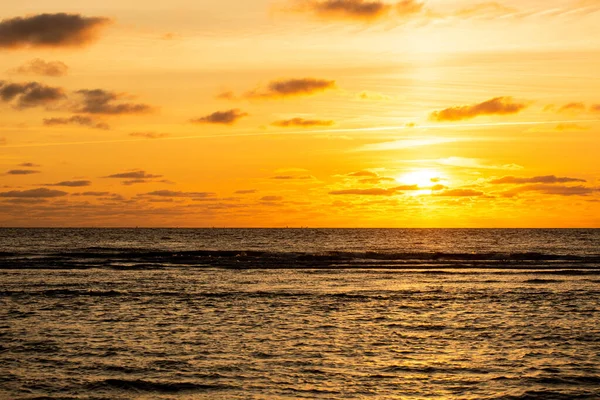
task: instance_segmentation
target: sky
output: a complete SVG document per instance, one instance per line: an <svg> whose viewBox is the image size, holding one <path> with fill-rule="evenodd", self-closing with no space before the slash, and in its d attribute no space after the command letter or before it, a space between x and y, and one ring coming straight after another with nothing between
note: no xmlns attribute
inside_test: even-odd
<svg viewBox="0 0 600 400"><path fill-rule="evenodd" d="M107 0L100 2L30 0L0 4L0 226L32 227L600 227L600 0L401 1L381 0L185 0Z"/></svg>

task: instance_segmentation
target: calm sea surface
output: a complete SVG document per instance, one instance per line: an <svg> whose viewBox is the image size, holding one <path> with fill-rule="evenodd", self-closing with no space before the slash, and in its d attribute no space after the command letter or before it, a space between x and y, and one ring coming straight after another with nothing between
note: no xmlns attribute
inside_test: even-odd
<svg viewBox="0 0 600 400"><path fill-rule="evenodd" d="M600 399L600 230L331 229L0 229L0 399L548 399Z"/></svg>

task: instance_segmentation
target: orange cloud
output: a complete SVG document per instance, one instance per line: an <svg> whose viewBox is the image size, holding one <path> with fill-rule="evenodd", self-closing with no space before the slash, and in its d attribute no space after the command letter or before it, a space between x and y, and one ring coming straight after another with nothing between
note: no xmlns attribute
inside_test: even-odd
<svg viewBox="0 0 600 400"><path fill-rule="evenodd" d="M110 19L99 17L84 17L78 14L58 13L54 14L41 14L28 17L17 17L0 21L0 48L47 47L79 47L90 43L97 39L99 29L109 23Z"/></svg>
<svg viewBox="0 0 600 400"><path fill-rule="evenodd" d="M371 21L380 18L387 14L390 10L391 6L381 1L375 0L371 1L367 0L326 0L324 1L305 1L303 6L299 7L299 11L309 12L320 18L343 19Z"/></svg>
<svg viewBox="0 0 600 400"><path fill-rule="evenodd" d="M558 112L580 112L585 111L586 107L584 103L578 102L574 102L563 105L559 108Z"/></svg>
<svg viewBox="0 0 600 400"><path fill-rule="evenodd" d="M68 118L48 118L43 120L43 125L48 126L69 125L73 124L91 127L92 128L108 130L111 127L107 124L102 122L97 122L93 119L86 116L75 115Z"/></svg>
<svg viewBox="0 0 600 400"><path fill-rule="evenodd" d="M331 80L312 78L302 78L294 79L288 79L278 80L270 82L265 90L261 92L256 90L247 93L244 97L251 99L264 99L279 98L295 96L311 95L335 88L335 81Z"/></svg>
<svg viewBox="0 0 600 400"><path fill-rule="evenodd" d="M17 191L1 192L0 197L7 198L50 198L66 196L68 193L63 191L47 189L48 188L40 188L34 189L21 191Z"/></svg>
<svg viewBox="0 0 600 400"><path fill-rule="evenodd" d="M144 195L151 196L167 197L169 198L173 197L196 198L202 198L213 197L217 194L210 192L185 192L177 191L163 190L160 190L147 193Z"/></svg>
<svg viewBox="0 0 600 400"><path fill-rule="evenodd" d="M80 187L89 186L91 185L91 181L85 180L76 180L74 181L64 181L56 183L51 184L47 184L44 186L52 186L71 187Z"/></svg>
<svg viewBox="0 0 600 400"><path fill-rule="evenodd" d="M515 184L538 183L550 184L557 183L580 182L586 182L586 180L581 179L577 178L563 177L557 177L553 175L546 176L539 176L528 178L510 176L506 176L498 179L494 179L489 182L495 184Z"/></svg>
<svg viewBox="0 0 600 400"><path fill-rule="evenodd" d="M511 97L497 97L478 104L453 107L434 112L430 114L430 119L436 121L456 121L474 118L483 115L501 115L516 114L528 106L523 103L514 102Z"/></svg>
<svg viewBox="0 0 600 400"><path fill-rule="evenodd" d="M170 135L166 133L146 132L134 132L129 134L130 135L128 136L145 138L150 139L157 139L164 138L170 136Z"/></svg>
<svg viewBox="0 0 600 400"><path fill-rule="evenodd" d="M471 189L448 189L446 190L442 190L442 191L435 194L437 196L462 197L473 197L482 196L484 193L480 191Z"/></svg>
<svg viewBox="0 0 600 400"><path fill-rule="evenodd" d="M378 174L370 171L362 170L364 171L359 171L352 173L348 174L348 176L355 177L371 177L375 178L378 177Z"/></svg>
<svg viewBox="0 0 600 400"><path fill-rule="evenodd" d="M575 186L549 185L545 184L538 184L534 185L527 185L508 190L501 193L503 197L512 197L522 193L534 191L549 195L572 196L587 196L599 191L597 188L590 188L579 185Z"/></svg>
<svg viewBox="0 0 600 400"><path fill-rule="evenodd" d="M225 111L218 111L203 117L191 120L192 123L196 123L203 124L201 123L232 125L240 119L249 115L248 113L242 112L238 109L233 109Z"/></svg>
<svg viewBox="0 0 600 400"><path fill-rule="evenodd" d="M281 127L303 127L324 126L331 126L334 122L330 120L314 120L299 118L292 118L294 119L283 120L279 120L272 123L270 125Z"/></svg>
<svg viewBox="0 0 600 400"><path fill-rule="evenodd" d="M58 77L66 75L68 71L69 67L64 63L60 61L54 61L48 62L43 60L39 58L36 58L17 68L11 71L18 74L31 75L37 75L53 77Z"/></svg>

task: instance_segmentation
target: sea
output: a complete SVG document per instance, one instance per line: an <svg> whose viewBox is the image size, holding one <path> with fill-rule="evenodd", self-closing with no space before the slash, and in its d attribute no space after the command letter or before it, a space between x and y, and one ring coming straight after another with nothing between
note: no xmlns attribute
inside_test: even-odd
<svg viewBox="0 0 600 400"><path fill-rule="evenodd" d="M512 399L600 399L600 229L11 229L0 229L0 399Z"/></svg>

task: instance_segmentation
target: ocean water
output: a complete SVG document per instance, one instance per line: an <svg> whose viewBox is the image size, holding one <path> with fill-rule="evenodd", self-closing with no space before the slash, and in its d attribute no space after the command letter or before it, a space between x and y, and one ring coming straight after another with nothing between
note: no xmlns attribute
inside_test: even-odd
<svg viewBox="0 0 600 400"><path fill-rule="evenodd" d="M0 399L516 399L600 399L600 230L285 229L0 229Z"/></svg>

